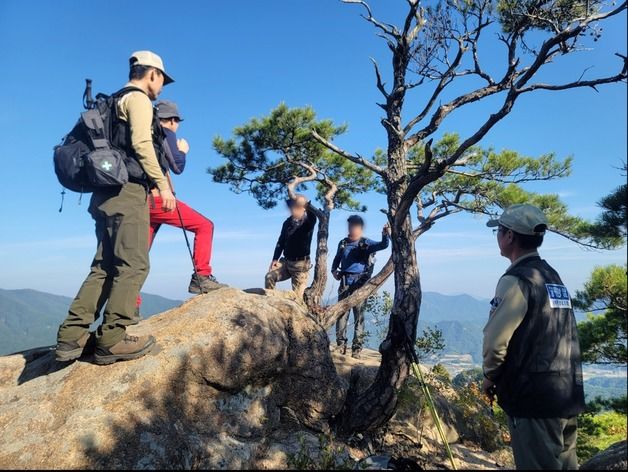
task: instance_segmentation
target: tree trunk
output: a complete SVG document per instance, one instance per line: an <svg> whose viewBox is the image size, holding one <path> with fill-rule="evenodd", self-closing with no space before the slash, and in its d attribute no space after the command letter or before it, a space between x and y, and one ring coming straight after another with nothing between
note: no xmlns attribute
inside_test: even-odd
<svg viewBox="0 0 628 472"><path fill-rule="evenodd" d="M422 294L411 218L408 210L412 204L406 193L408 187L407 150L402 115L406 90L406 74L411 56L410 47L412 38L404 33L392 49L393 82L390 93L386 93L386 118L381 121L387 133L387 165L385 176L389 221L392 233L392 258L394 266L395 293L387 337L379 347L383 358L373 383L363 392L356 391L355 385L351 385L343 410L337 418L336 428L341 435L378 428L390 419L396 408L398 393L409 373L408 343L414 346ZM408 20L415 15L418 4L413 4Z"/></svg>
<svg viewBox="0 0 628 472"><path fill-rule="evenodd" d="M408 187L407 151L401 118L405 95L405 76L410 58L409 42L404 39L394 48L392 61L394 82L385 106L387 118L381 122L387 132L387 170L385 176L387 190L388 216L392 234L392 258L394 266L395 293L387 337L379 347L383 358L373 383L364 392L357 392L354 386L350 386L350 391L336 426L340 434L344 434L375 429L386 423L395 412L398 397L397 393L409 374L408 342L414 347L421 299L421 289L411 217L407 210L410 206L405 193Z"/></svg>
<svg viewBox="0 0 628 472"><path fill-rule="evenodd" d="M408 342L414 344L422 295L411 219L408 213L400 222L395 223L395 216L407 185L405 175L405 151L402 144L394 150L391 160L397 164L396 173L399 177L390 179L388 186L388 194L389 216L392 221L392 258L394 266L395 293L388 334L385 340L380 346L382 357L381 363L373 383L363 392L356 391L355 386L351 386L346 402L336 424L339 433L344 434L375 429L386 423L394 413L397 402L397 393L409 374L409 360L406 347Z"/></svg>
<svg viewBox="0 0 628 472"><path fill-rule="evenodd" d="M326 209L324 210L317 210L316 214L318 218L317 245L314 266L314 277L312 283L305 292L304 297L305 302L311 312L318 313L322 305L324 292L327 282L327 267L329 227L330 211Z"/></svg>

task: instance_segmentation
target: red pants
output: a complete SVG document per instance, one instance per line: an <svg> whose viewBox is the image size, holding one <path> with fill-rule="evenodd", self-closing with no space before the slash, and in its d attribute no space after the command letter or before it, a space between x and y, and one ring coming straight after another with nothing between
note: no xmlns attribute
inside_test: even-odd
<svg viewBox="0 0 628 472"><path fill-rule="evenodd" d="M166 224L187 230L195 234L194 241L193 258L197 273L204 276L210 276L212 273L210 262L212 253L213 233L214 227L213 222L202 215L181 201L177 199L177 207L179 211L175 210L168 212L162 210L162 201L160 196L149 195L150 219L149 242L151 246L158 231L162 224ZM141 297L138 295L137 304L138 308L141 304ZM179 212L181 216L181 221L179 218Z"/></svg>
<svg viewBox="0 0 628 472"><path fill-rule="evenodd" d="M208 219L181 201L177 199L177 206L178 210L167 212L162 210L162 204L161 197L157 196L149 196L150 206L150 224L149 241L151 246L157 233L162 224L166 224L187 230L195 234L194 240L193 257L194 263L198 275L209 276L213 273L210 264L212 252L213 233L214 227L213 222ZM181 216L179 220L179 212Z"/></svg>

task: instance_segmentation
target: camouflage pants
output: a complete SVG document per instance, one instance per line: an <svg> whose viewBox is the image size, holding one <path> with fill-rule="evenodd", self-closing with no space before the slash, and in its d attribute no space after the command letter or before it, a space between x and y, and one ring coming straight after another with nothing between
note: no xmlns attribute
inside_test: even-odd
<svg viewBox="0 0 628 472"><path fill-rule="evenodd" d="M267 273L265 277L265 289L275 289L276 283L290 279L292 284L292 289L298 297L302 298L307 284L311 263L309 259L297 261L292 261L282 258L279 262L279 267Z"/></svg>

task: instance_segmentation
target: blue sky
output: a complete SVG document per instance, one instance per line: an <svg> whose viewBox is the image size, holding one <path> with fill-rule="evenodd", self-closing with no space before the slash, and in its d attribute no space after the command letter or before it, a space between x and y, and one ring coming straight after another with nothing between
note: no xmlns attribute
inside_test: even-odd
<svg viewBox="0 0 628 472"><path fill-rule="evenodd" d="M0 200L4 205L0 236L0 288L31 288L73 296L87 273L94 249L93 224L87 213L87 196L79 206L77 194L67 194L64 213L58 213L60 187L52 169L52 149L72 126L80 111L84 77L92 77L96 91L111 92L125 84L129 53L148 48L160 54L176 83L167 87L161 97L177 101L186 119L179 132L192 145L186 172L175 179L179 197L215 221L214 271L220 280L242 288L261 285L284 214L284 209L260 210L249 196L232 194L226 186L213 183L205 169L222 163L210 144L215 135L229 136L230 130L254 116L262 116L282 101L291 106L313 105L319 116L350 125L348 132L337 141L346 149L368 155L386 143L369 56L377 58L385 74L389 71L386 46L360 17L358 9L335 0L127 2L103 2L6 0L0 1L0 123L3 139L0 156L3 167ZM598 213L595 202L623 181L617 169L626 158L626 84L616 84L593 90L531 94L521 98L512 114L489 133L481 144L499 149L510 148L532 156L553 151L559 156L574 156L573 176L559 181L535 185L534 190L560 193L574 214L593 219ZM485 218L455 216L440 223L418 242L423 286L427 290L488 298L508 262L498 256L493 234L484 227ZM152 269L144 290L170 297L185 298L191 267L180 230L162 228L151 254ZM605 24L603 37L592 49L550 65L543 79L576 79L587 66L591 75L615 71L620 65L612 52L626 53L626 14ZM584 250L556 236L548 236L543 252L572 290L579 289L594 265L626 262L625 250L606 252ZM471 107L446 121L442 132L469 133L495 102ZM385 218L378 210L386 205L381 195L366 195L368 234L377 237ZM373 11L391 22L400 22L404 1L373 0ZM501 70L503 52L489 36L483 58L489 70ZM331 223L331 247L344 235L346 212L338 212ZM426 92L418 91L407 100L418 109ZM388 254L378 256L381 264Z"/></svg>

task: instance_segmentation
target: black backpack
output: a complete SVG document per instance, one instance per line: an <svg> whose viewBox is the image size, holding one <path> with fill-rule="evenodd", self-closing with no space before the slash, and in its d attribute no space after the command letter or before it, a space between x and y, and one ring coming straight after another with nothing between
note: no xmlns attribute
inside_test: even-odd
<svg viewBox="0 0 628 472"><path fill-rule="evenodd" d="M97 95L96 100L91 99L91 81L88 80L84 98L86 111L82 113L77 123L64 139L62 143L54 148L54 162L55 172L61 185L70 190L82 193L88 193L100 188L121 186L129 182L129 176L125 162L125 152L112 146L112 124L117 113L115 107L119 97L132 90L141 90L134 87L127 87L110 96L102 94Z"/></svg>
<svg viewBox="0 0 628 472"><path fill-rule="evenodd" d="M375 253L368 253L368 245L366 241L366 238L362 237L358 243L357 250L360 251L360 260L365 266L364 276L370 278L373 273L376 260ZM350 240L347 238L345 238L340 241L339 248L343 252Z"/></svg>

